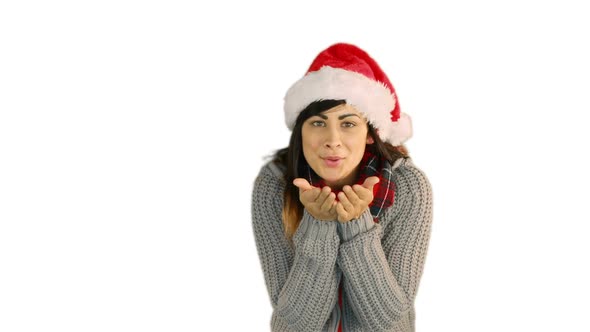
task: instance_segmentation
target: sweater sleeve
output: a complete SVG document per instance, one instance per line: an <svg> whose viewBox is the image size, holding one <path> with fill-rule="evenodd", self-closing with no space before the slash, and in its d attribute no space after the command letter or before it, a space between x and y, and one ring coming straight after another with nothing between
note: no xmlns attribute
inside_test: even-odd
<svg viewBox="0 0 590 332"><path fill-rule="evenodd" d="M284 181L273 172L267 164L260 172L254 183L252 198L252 216L254 237L273 311L271 323L273 331L320 331L326 324L337 301L337 291L342 273L337 268L336 262L340 240L337 233L337 221L329 222L317 220L304 210L304 215L296 232L293 237L293 246L291 247L284 234L282 215Z"/></svg>
<svg viewBox="0 0 590 332"><path fill-rule="evenodd" d="M429 241L432 218L432 192L430 183L424 173L413 165L410 159L393 170L393 180L396 185L396 191L394 205L385 211L379 223L375 224L366 212L359 219L351 221L350 225L344 224L338 226L343 240L337 262L342 271L344 288L353 311L364 331L390 331L402 324L413 304L422 272Z"/></svg>

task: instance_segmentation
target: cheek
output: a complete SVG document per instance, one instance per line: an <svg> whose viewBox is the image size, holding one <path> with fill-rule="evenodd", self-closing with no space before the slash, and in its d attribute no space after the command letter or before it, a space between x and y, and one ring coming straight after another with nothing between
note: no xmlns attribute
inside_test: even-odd
<svg viewBox="0 0 590 332"><path fill-rule="evenodd" d="M355 159L362 159L366 145L366 138L364 137L354 137L356 138L350 140L349 145L351 152L351 154L355 156Z"/></svg>
<svg viewBox="0 0 590 332"><path fill-rule="evenodd" d="M347 139L346 144L351 150L356 152L360 149L358 148L364 149L364 148L366 144L366 136L355 135L354 137L349 137L351 138Z"/></svg>
<svg viewBox="0 0 590 332"><path fill-rule="evenodd" d="M306 156L306 158L312 157L315 153L317 150L317 145L314 141L314 140L308 137L307 139L303 139L302 141L302 145L304 156Z"/></svg>
<svg viewBox="0 0 590 332"><path fill-rule="evenodd" d="M317 149L317 148L319 145L319 141L312 135L307 134L302 140L302 144L304 148L313 149Z"/></svg>

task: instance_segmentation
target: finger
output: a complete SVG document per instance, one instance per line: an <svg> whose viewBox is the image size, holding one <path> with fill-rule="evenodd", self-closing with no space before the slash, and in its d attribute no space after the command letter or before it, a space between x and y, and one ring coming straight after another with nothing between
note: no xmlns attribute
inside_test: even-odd
<svg viewBox="0 0 590 332"><path fill-rule="evenodd" d="M373 190L370 190L360 185L356 184L352 188L360 200L370 203L373 201L374 196L373 194Z"/></svg>
<svg viewBox="0 0 590 332"><path fill-rule="evenodd" d="M350 216L354 215L355 211L354 207L347 197L345 193L344 192L340 192L338 196L340 203L347 212L348 212L349 216Z"/></svg>
<svg viewBox="0 0 590 332"><path fill-rule="evenodd" d="M331 192L331 188L327 186L326 186L322 188L320 193L315 202L319 204L322 204L327 197L328 197Z"/></svg>
<svg viewBox="0 0 590 332"><path fill-rule="evenodd" d="M353 205L359 205L361 200L357 194L353 189L353 188L347 185L346 184L343 188L343 192L345 193L347 198L352 204Z"/></svg>
<svg viewBox="0 0 590 332"><path fill-rule="evenodd" d="M332 207L335 200L335 194L331 192L322 204L320 208L321 211L325 212L329 212Z"/></svg>
<svg viewBox="0 0 590 332"><path fill-rule="evenodd" d="M350 219L349 217L348 219L348 213L344 208L341 202L338 202L336 206L336 209L339 221L342 221Z"/></svg>
<svg viewBox="0 0 590 332"><path fill-rule="evenodd" d="M378 177L376 176L373 176L366 178L363 184L363 187L372 190L375 184L376 184L380 181Z"/></svg>
<svg viewBox="0 0 590 332"><path fill-rule="evenodd" d="M336 196L334 193L334 200L330 209L329 212L331 214L337 213L337 208L338 202L336 200Z"/></svg>
<svg viewBox="0 0 590 332"><path fill-rule="evenodd" d="M313 187L306 179L302 178L297 178L293 180L293 184L297 187L302 190L308 190L313 188Z"/></svg>
<svg viewBox="0 0 590 332"><path fill-rule="evenodd" d="M321 193L321 189L313 186L311 190L302 191L304 190L300 189L300 196L307 202L315 202L318 198Z"/></svg>

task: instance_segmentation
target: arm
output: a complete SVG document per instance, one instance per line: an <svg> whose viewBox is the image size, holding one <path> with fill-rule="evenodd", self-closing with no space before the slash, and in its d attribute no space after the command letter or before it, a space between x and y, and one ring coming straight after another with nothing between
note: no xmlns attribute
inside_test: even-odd
<svg viewBox="0 0 590 332"><path fill-rule="evenodd" d="M383 331L391 330L408 310L412 307L422 273L430 235L430 228L432 220L432 192L430 184L423 172L414 166L409 160L393 171L393 180L396 185L394 205L384 212L379 224L375 224L368 210L363 213L360 218L338 226L343 241L338 259L338 264L342 270L347 298L351 305L356 317L364 330Z"/></svg>
<svg viewBox="0 0 590 332"><path fill-rule="evenodd" d="M291 248L285 236L282 221L283 193L285 186L284 181L272 172L269 167L263 167L254 184L252 199L252 219L255 240L273 310L272 324L277 329L288 329L298 331L319 331L326 323L337 300L337 291L341 274L337 269L336 260L340 241L337 232L337 222L318 221L305 211L301 222L293 238L294 247Z"/></svg>

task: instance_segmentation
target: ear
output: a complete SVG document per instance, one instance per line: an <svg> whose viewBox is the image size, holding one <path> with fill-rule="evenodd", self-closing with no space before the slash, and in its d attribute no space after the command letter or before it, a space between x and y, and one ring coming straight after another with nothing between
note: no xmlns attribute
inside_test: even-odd
<svg viewBox="0 0 590 332"><path fill-rule="evenodd" d="M366 144L373 144L374 142L373 136L372 138L370 134L367 134L367 137Z"/></svg>

